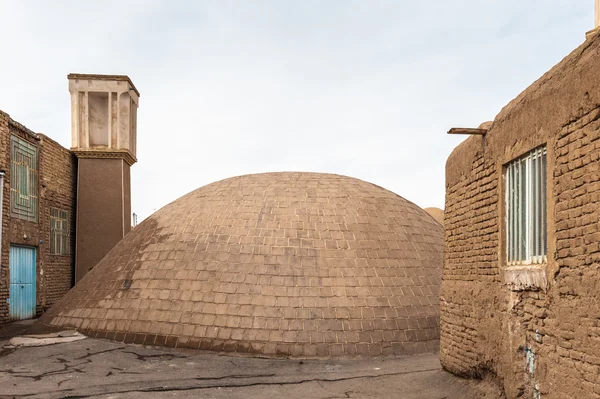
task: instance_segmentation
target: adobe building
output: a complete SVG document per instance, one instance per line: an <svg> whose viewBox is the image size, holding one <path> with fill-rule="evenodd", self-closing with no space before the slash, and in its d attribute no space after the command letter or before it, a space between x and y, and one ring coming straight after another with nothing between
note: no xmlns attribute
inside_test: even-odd
<svg viewBox="0 0 600 399"><path fill-rule="evenodd" d="M488 128L451 130L474 134L452 151L446 166L445 249L441 296L441 362L444 368L459 375L474 377L494 376L504 388L508 398L588 398L600 396L600 216L600 37L597 30L589 33L588 40L506 106Z"/></svg>
<svg viewBox="0 0 600 399"><path fill-rule="evenodd" d="M70 74L68 78L72 102L72 125L73 149L67 150L47 136L33 132L0 111L0 258L0 324L13 320L32 318L42 313L60 298L131 229L130 206L129 168L135 162L136 114L139 94L127 76L119 76Z"/></svg>
<svg viewBox="0 0 600 399"><path fill-rule="evenodd" d="M195 190L159 210L126 235L77 285L39 320L45 324L77 329L90 336L132 343L254 354L267 356L326 357L398 355L436 351L439 346L439 287L442 263L443 229L432 217L416 205L385 189L357 179L332 174L283 172L240 176L213 183Z"/></svg>

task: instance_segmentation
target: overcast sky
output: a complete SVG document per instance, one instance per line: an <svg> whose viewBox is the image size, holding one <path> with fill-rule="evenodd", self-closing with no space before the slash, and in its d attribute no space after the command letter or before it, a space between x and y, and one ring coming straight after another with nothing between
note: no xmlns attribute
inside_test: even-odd
<svg viewBox="0 0 600 399"><path fill-rule="evenodd" d="M586 31L593 28L593 0L509 0L359 1L323 0L153 1L149 0L53 1L0 0L0 109L36 132L41 132L70 148L70 102L66 74L71 73L128 74L141 93L138 121L138 163L132 167L132 210L142 219L183 194L217 180L243 174L273 171L316 171L348 175L378 184L424 207L444 207L444 169L447 156L464 137L447 136L450 127L476 127L483 121L492 120L502 107L582 42Z"/></svg>

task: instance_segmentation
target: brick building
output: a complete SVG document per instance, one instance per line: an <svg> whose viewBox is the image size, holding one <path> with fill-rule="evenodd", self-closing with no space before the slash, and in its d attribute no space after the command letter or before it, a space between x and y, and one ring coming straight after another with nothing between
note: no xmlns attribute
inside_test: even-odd
<svg viewBox="0 0 600 399"><path fill-rule="evenodd" d="M446 164L445 248L441 296L441 363L446 369L457 374L475 377L493 376L503 385L508 397L587 398L600 396L600 232L600 36L592 32L584 43L506 106L487 128L465 130L475 133L453 151Z"/></svg>
<svg viewBox="0 0 600 399"><path fill-rule="evenodd" d="M73 283L73 254L75 225L76 177L76 159L72 153L44 135L34 133L4 113L0 111L0 167L4 172L2 191L2 228L0 268L0 323L9 320L10 310L11 285L24 285L23 291L37 291L36 300L22 305L13 311L14 318L28 318L45 310L70 289ZM28 263L21 268L37 264L37 272L33 275L28 272L10 274L10 264L18 260Z"/></svg>
<svg viewBox="0 0 600 399"><path fill-rule="evenodd" d="M131 229L130 217L129 168L135 161L135 148L136 112L139 94L127 76L69 75L72 104L73 145L70 151L46 136L33 132L0 110L0 205L0 324L13 320L32 318L42 313L61 297Z"/></svg>

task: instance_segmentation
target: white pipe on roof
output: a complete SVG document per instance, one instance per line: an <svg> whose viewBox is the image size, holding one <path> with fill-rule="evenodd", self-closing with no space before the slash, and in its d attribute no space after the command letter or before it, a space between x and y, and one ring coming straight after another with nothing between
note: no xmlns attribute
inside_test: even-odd
<svg viewBox="0 0 600 399"><path fill-rule="evenodd" d="M5 171L0 171L0 263L1 265L2 244L3 216L2 212L3 208L3 204L4 182Z"/></svg>

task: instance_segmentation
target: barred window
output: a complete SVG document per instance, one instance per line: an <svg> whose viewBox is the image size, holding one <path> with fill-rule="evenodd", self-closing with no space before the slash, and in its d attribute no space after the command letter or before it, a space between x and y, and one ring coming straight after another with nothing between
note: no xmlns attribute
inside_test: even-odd
<svg viewBox="0 0 600 399"><path fill-rule="evenodd" d="M50 253L54 255L70 255L70 239L69 216L68 211L62 210L55 208L50 208Z"/></svg>
<svg viewBox="0 0 600 399"><path fill-rule="evenodd" d="M37 147L30 143L15 136L11 136L11 152L10 187L11 193L10 204L11 216L30 221L37 222L38 218L38 152Z"/></svg>
<svg viewBox="0 0 600 399"><path fill-rule="evenodd" d="M537 264L546 262L547 244L546 177L547 173L546 158L546 147L540 147L509 163L506 170L506 200L507 260L509 265Z"/></svg>

